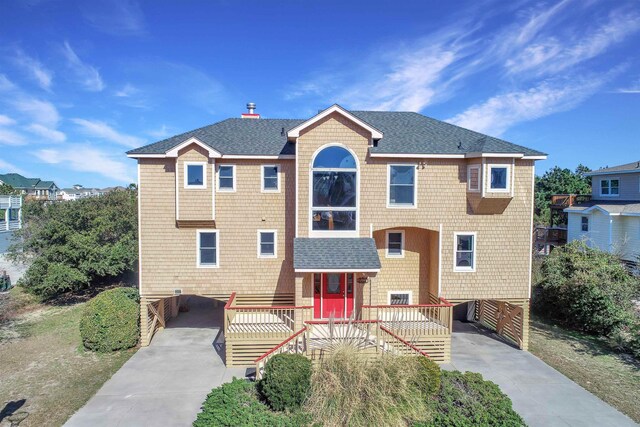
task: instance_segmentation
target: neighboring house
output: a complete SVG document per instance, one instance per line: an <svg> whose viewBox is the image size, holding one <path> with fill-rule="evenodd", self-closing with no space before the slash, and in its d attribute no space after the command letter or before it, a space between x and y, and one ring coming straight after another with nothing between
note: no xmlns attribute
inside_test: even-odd
<svg viewBox="0 0 640 427"><path fill-rule="evenodd" d="M640 160L618 166L596 170L587 174L592 177L592 193L590 201L572 206L566 209L568 216L568 241L580 239L585 239L590 246L598 248L602 250L619 254L623 260L637 264L640 253Z"/></svg>
<svg viewBox="0 0 640 427"><path fill-rule="evenodd" d="M450 361L453 306L473 301L470 315L527 349L530 288L534 169L535 160L547 158L543 153L411 112L348 111L335 105L306 120L260 119L254 111L127 152L138 161L140 278L142 345L147 345L158 327L178 313L179 295L199 295L226 301L224 337L228 365L261 364L274 352L300 351L312 358L323 345L322 336L332 329L330 319L358 318L363 344L377 351L426 351L435 361Z"/></svg>
<svg viewBox="0 0 640 427"><path fill-rule="evenodd" d="M22 228L22 197L14 195L4 195L0 194L0 232L5 232L17 230Z"/></svg>
<svg viewBox="0 0 640 427"><path fill-rule="evenodd" d="M20 191L24 195L26 199L49 200L56 200L59 189L53 181L43 181L38 178L28 178L16 173L10 173L6 174L0 174L0 182L11 186L15 189Z"/></svg>
<svg viewBox="0 0 640 427"><path fill-rule="evenodd" d="M102 189L98 188L86 188L79 184L77 184L70 188L65 188L60 191L59 198L63 200L76 200L90 197L94 197L101 196L115 190L125 188L118 186L114 187L110 187Z"/></svg>

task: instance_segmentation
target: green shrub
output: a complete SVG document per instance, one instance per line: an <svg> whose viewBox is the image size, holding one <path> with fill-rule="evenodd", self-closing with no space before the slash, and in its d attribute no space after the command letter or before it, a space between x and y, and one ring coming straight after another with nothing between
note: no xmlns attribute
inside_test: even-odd
<svg viewBox="0 0 640 427"><path fill-rule="evenodd" d="M416 379L418 388L427 396L434 396L440 390L441 380L441 370L437 363L426 357L418 357L412 358L417 365Z"/></svg>
<svg viewBox="0 0 640 427"><path fill-rule="evenodd" d="M630 324L633 318L632 300L638 296L640 285L639 280L630 275L616 256L587 246L584 241L575 241L555 250L541 263L541 280L534 291L533 308L535 312L569 326L592 334L607 335L617 328Z"/></svg>
<svg viewBox="0 0 640 427"><path fill-rule="evenodd" d="M81 291L94 286L116 283L136 268L138 256L137 231L137 193L133 190L112 191L103 196L50 204L45 204L35 201L25 202L23 209L23 228L16 231L8 255L11 260L30 264L28 269L17 285L45 300L54 298L64 293Z"/></svg>
<svg viewBox="0 0 640 427"><path fill-rule="evenodd" d="M87 303L82 314L80 322L80 332L83 344L88 349L100 352L107 352L129 348L137 345L139 334L139 308L137 290L130 288L117 288L102 292Z"/></svg>
<svg viewBox="0 0 640 427"><path fill-rule="evenodd" d="M302 355L294 354L279 354L271 358L267 363L265 367L265 374L263 379L260 383L260 390L273 409L278 411L289 410L295 410L301 407L308 396L310 388L311 374L311 361Z"/></svg>
<svg viewBox="0 0 640 427"><path fill-rule="evenodd" d="M411 422L429 419L429 408L424 393L417 387L418 363L407 363L407 357L387 355L372 360L356 348L351 346L343 346L335 350L324 358L314 371L312 378L311 394L305 407L316 423L328 426L389 426L406 425Z"/></svg>
<svg viewBox="0 0 640 427"><path fill-rule="evenodd" d="M485 381L480 374L469 372L463 373L456 371L452 372L443 371L441 377L441 389L437 396L430 400L433 416L432 420L427 423L420 423L415 426L430 427L445 427L506 426L513 427L526 425L522 419L512 408L511 400L503 393L497 385L489 381Z"/></svg>
<svg viewBox="0 0 640 427"><path fill-rule="evenodd" d="M278 413L271 411L268 406L259 401L255 383L246 380L234 378L232 382L213 389L203 404L202 409L193 425L195 427L228 426L269 426L292 427L307 425L309 417L300 412L292 414Z"/></svg>

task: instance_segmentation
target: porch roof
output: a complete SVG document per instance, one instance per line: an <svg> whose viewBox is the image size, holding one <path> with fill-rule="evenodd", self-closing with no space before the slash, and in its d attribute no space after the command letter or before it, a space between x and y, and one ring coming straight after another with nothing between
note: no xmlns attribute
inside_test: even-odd
<svg viewBox="0 0 640 427"><path fill-rule="evenodd" d="M329 272L333 271L348 272L379 272L381 267L374 239L370 238L294 238L294 267L296 272Z"/></svg>

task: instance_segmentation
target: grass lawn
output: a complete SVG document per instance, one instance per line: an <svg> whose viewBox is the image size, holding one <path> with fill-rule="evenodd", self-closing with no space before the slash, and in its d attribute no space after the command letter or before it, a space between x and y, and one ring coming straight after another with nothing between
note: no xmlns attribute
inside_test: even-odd
<svg viewBox="0 0 640 427"><path fill-rule="evenodd" d="M24 405L15 412L25 411L30 414L19 426L60 426L77 410L135 353L135 349L111 354L96 354L82 350L78 325L84 303L60 307L40 305L29 301L25 302L26 297L19 290L13 289L11 297L15 299L23 299L18 316L12 321L0 326L0 411L8 401L18 401L25 399Z"/></svg>
<svg viewBox="0 0 640 427"><path fill-rule="evenodd" d="M637 401L640 396L640 363L628 355L616 353L598 338L560 328L538 318L532 318L530 326L530 351L551 366L592 393L629 416L636 422L640 422L640 406Z"/></svg>

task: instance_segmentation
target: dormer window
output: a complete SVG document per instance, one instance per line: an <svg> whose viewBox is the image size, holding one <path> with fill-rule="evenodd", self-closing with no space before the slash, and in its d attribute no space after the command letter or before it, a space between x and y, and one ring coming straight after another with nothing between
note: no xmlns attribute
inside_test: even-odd
<svg viewBox="0 0 640 427"><path fill-rule="evenodd" d="M312 231L357 231L357 211L358 171L356 159L350 151L340 145L331 145L318 152L313 159L312 168L311 226Z"/></svg>

